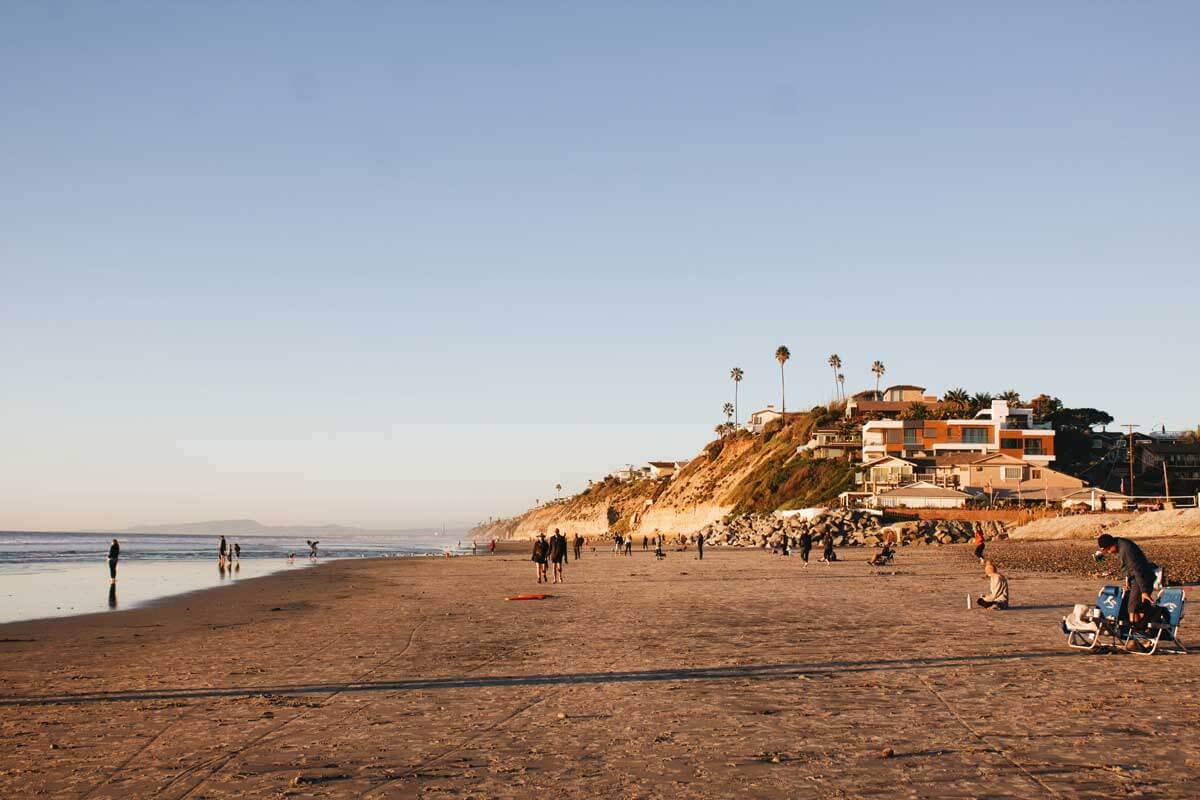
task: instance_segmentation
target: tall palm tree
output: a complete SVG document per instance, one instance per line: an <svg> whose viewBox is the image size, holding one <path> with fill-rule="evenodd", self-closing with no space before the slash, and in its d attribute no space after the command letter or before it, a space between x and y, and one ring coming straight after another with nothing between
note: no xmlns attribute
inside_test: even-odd
<svg viewBox="0 0 1200 800"><path fill-rule="evenodd" d="M1007 402L1011 408L1019 405L1021 401L1019 393L1016 390L1010 389L999 394L997 398Z"/></svg>
<svg viewBox="0 0 1200 800"><path fill-rule="evenodd" d="M844 385L845 377L843 373L839 372L836 377L842 401L845 401L845 396Z"/></svg>
<svg viewBox="0 0 1200 800"><path fill-rule="evenodd" d="M744 376L743 370L739 367L733 367L730 372L730 378L734 381L735 387L734 414L734 423L736 428L738 421L738 387Z"/></svg>
<svg viewBox="0 0 1200 800"><path fill-rule="evenodd" d="M780 345L775 352L775 359L780 363L781 377L781 414L786 422L785 380L784 379L784 365L790 358L790 351L786 346Z"/></svg>
<svg viewBox="0 0 1200 800"><path fill-rule="evenodd" d="M560 495L561 493L562 487L561 483L559 483L555 485L556 495Z"/></svg>
<svg viewBox="0 0 1200 800"><path fill-rule="evenodd" d="M875 360L871 367L871 372L875 375L876 381L875 391L876 399L880 399L879 390L879 383L881 378L885 372L885 366L881 360Z"/></svg>
<svg viewBox="0 0 1200 800"><path fill-rule="evenodd" d="M726 418L727 422L731 419L735 412L735 409L733 404L726 402L723 407L723 413Z"/></svg>
<svg viewBox="0 0 1200 800"><path fill-rule="evenodd" d="M837 379L838 373L842 366L842 361L837 353L830 355L828 362L827 362L833 371L835 378L835 394L840 400L839 388L839 384Z"/></svg>

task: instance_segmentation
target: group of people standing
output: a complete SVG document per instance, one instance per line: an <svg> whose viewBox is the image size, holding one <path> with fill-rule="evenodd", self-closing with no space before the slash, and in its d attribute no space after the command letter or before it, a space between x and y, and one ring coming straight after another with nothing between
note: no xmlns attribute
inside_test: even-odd
<svg viewBox="0 0 1200 800"><path fill-rule="evenodd" d="M803 531L795 542L795 548L798 552L805 566L810 562L810 555L814 545L814 537L807 531ZM819 536L822 547L822 554L819 560L820 563L831 563L837 560L837 556L834 546L833 534L829 531ZM783 555L791 555L786 542L774 548L774 552L780 552L780 547Z"/></svg>

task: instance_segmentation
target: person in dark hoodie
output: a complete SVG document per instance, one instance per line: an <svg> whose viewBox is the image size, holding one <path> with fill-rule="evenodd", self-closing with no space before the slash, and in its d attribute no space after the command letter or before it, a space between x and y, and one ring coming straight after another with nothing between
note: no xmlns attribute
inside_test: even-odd
<svg viewBox="0 0 1200 800"><path fill-rule="evenodd" d="M812 546L812 537L808 531L804 529L799 538L799 544L800 554L805 566L809 564L809 557Z"/></svg>
<svg viewBox="0 0 1200 800"><path fill-rule="evenodd" d="M1140 546L1131 540L1123 537L1115 537L1109 534L1101 534L1097 540L1098 551L1096 555L1118 555L1120 560L1120 568L1126 579L1127 614L1130 622L1140 622L1148 606L1152 604L1152 595L1156 582L1157 567L1148 560Z"/></svg>
<svg viewBox="0 0 1200 800"><path fill-rule="evenodd" d="M555 529L554 534L549 538L548 545L549 560L552 566L552 583L563 583L563 565L567 557L567 548L565 536L562 535L559 529Z"/></svg>
<svg viewBox="0 0 1200 800"><path fill-rule="evenodd" d="M114 538L108 552L107 561L110 573L110 583L115 584L116 580L117 567L120 553L120 546L117 539Z"/></svg>

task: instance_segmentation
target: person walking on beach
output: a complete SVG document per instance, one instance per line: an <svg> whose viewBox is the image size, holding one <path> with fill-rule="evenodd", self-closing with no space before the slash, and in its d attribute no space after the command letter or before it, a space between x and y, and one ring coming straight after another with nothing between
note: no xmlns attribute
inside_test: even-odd
<svg viewBox="0 0 1200 800"><path fill-rule="evenodd" d="M496 540L493 538L489 540L488 547L489 555L494 555L496 544Z"/></svg>
<svg viewBox="0 0 1200 800"><path fill-rule="evenodd" d="M632 552L632 546L633 544L632 535L625 539L624 551L624 555L631 558Z"/></svg>
<svg viewBox="0 0 1200 800"><path fill-rule="evenodd" d="M579 561L581 557L584 541L578 533L574 533L572 541L575 561Z"/></svg>
<svg viewBox="0 0 1200 800"><path fill-rule="evenodd" d="M1009 606L1009 585L1006 577L998 572L991 560L984 560L984 571L990 582L988 594L976 598L978 606L985 609L1006 610Z"/></svg>
<svg viewBox="0 0 1200 800"><path fill-rule="evenodd" d="M110 583L115 585L116 581L117 566L120 552L120 548L118 540L114 538L109 549L107 559L110 575Z"/></svg>
<svg viewBox="0 0 1200 800"><path fill-rule="evenodd" d="M703 533L697 533L696 538L696 542L698 553L698 559L703 561L705 540Z"/></svg>
<svg viewBox="0 0 1200 800"><path fill-rule="evenodd" d="M548 544L549 559L552 566L552 582L557 584L563 582L563 564L567 556L565 537L560 533L559 529L555 529L554 533L550 538Z"/></svg>
<svg viewBox="0 0 1200 800"><path fill-rule="evenodd" d="M642 550L647 552L649 545L649 536L644 534L642 540Z"/></svg>
<svg viewBox="0 0 1200 800"><path fill-rule="evenodd" d="M240 564L240 558L241 548L239 542L235 542L233 545L233 556L236 561Z"/></svg>
<svg viewBox="0 0 1200 800"><path fill-rule="evenodd" d="M219 544L219 561L222 566L225 563L228 552L228 545L225 536L221 534Z"/></svg>
<svg viewBox="0 0 1200 800"><path fill-rule="evenodd" d="M808 531L804 529L799 538L799 547L801 559L806 567L809 563L809 557L812 546L812 537Z"/></svg>
<svg viewBox="0 0 1200 800"><path fill-rule="evenodd" d="M309 540L305 540L310 549L309 555L310 559L315 559L318 554L318 547L319 541Z"/></svg>
<svg viewBox="0 0 1200 800"><path fill-rule="evenodd" d="M540 533L533 543L532 556L532 561L536 564L537 570L537 582L540 584L547 581L546 568L549 547L544 533Z"/></svg>
<svg viewBox="0 0 1200 800"><path fill-rule="evenodd" d="M829 564L837 560L836 554L834 550L833 534L828 532L823 535L823 553L820 562Z"/></svg>
<svg viewBox="0 0 1200 800"><path fill-rule="evenodd" d="M974 531L973 543L975 544L974 555L980 562L986 564L984 557L985 543L982 528L977 522Z"/></svg>

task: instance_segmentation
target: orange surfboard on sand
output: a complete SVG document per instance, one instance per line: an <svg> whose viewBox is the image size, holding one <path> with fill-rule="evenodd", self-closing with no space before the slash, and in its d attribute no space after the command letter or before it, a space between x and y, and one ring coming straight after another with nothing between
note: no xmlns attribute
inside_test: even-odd
<svg viewBox="0 0 1200 800"><path fill-rule="evenodd" d="M548 594L522 594L504 598L507 601L538 600L546 599L552 596Z"/></svg>

